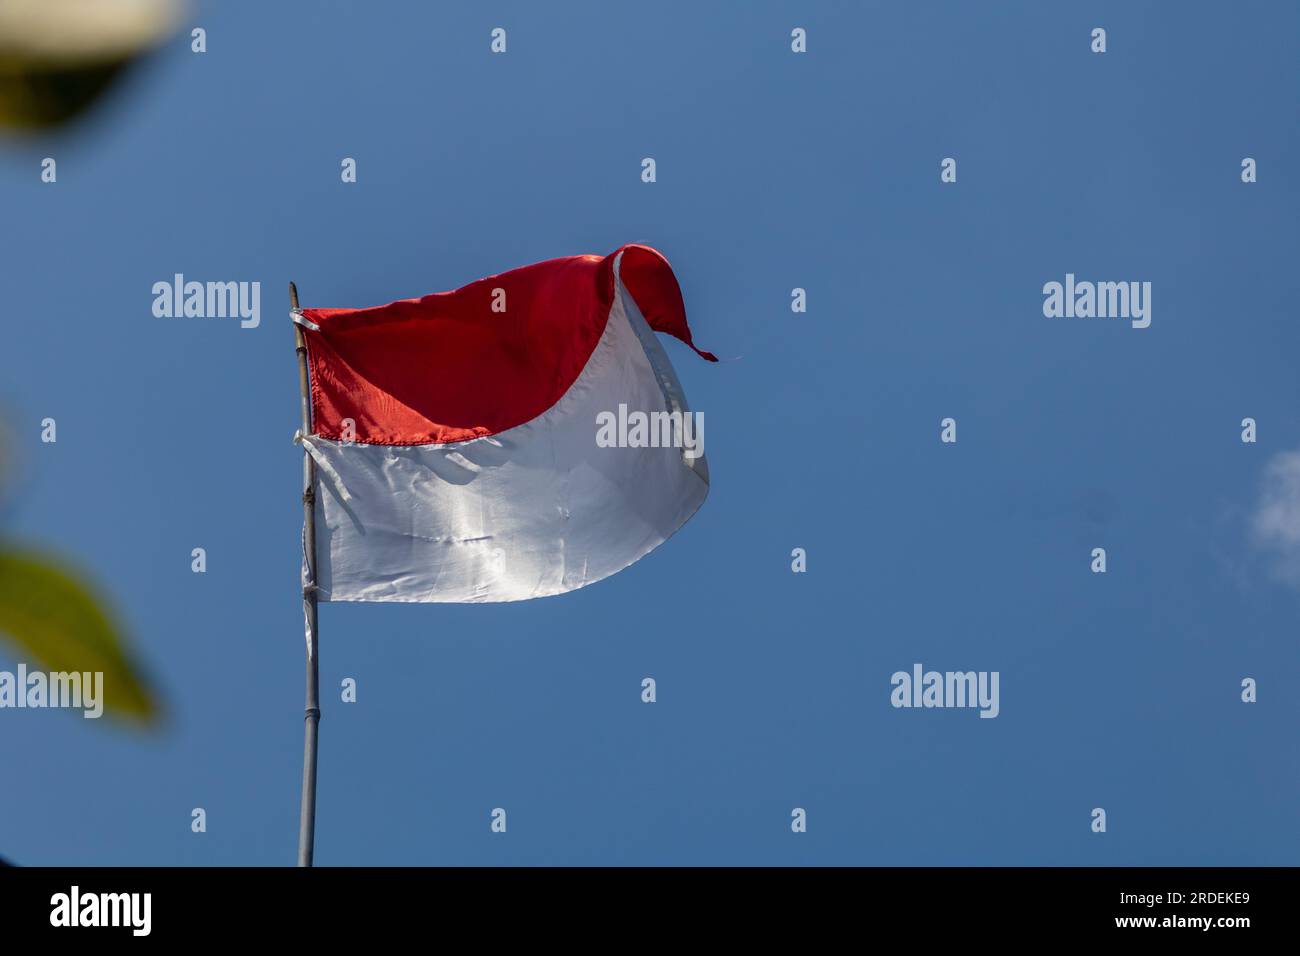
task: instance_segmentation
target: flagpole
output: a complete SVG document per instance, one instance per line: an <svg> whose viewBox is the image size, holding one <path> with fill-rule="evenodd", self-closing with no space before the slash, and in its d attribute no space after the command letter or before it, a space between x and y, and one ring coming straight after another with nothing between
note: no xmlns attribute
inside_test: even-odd
<svg viewBox="0 0 1300 956"><path fill-rule="evenodd" d="M306 570L302 593L307 645L306 675L305 733L298 855L298 867L309 867L313 865L317 774L318 726L320 718L316 575L315 523L315 468L311 455L304 449L303 471L304 557ZM309 436L311 428L308 369L305 340L302 327L295 323L294 330L299 369L302 433ZM291 308L299 309L297 287L291 280L289 287Z"/></svg>

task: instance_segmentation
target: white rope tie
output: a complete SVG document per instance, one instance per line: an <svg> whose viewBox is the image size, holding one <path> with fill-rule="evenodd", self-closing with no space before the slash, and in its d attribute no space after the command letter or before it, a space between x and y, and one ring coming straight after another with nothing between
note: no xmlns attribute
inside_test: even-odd
<svg viewBox="0 0 1300 956"><path fill-rule="evenodd" d="M301 309L290 309L290 315L291 321L311 331L316 332L320 331L319 325L306 318Z"/></svg>
<svg viewBox="0 0 1300 956"><path fill-rule="evenodd" d="M302 445L305 451L310 454L317 467L330 479L342 500L350 502L352 498L337 471L329 461L317 444L321 440L315 435L304 435L300 429L295 431L293 438L293 443Z"/></svg>

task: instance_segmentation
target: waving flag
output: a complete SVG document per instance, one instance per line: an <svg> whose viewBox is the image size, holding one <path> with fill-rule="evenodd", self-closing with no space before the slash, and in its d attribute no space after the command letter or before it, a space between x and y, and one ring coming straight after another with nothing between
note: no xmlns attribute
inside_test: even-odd
<svg viewBox="0 0 1300 956"><path fill-rule="evenodd" d="M364 309L301 309L294 318L306 331L312 435L298 436L316 462L319 487L315 502L317 597L325 601L473 602L511 601L569 592L619 571L661 544L694 514L708 493L708 473L699 425L654 331L668 333L694 348L677 282L665 257L647 246L627 245L607 257L577 256L528 265L451 291Z"/></svg>

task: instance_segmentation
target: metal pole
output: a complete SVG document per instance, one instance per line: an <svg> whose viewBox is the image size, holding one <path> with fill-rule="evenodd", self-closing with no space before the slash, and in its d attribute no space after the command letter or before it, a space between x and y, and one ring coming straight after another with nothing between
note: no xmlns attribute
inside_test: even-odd
<svg viewBox="0 0 1300 956"><path fill-rule="evenodd" d="M313 865L317 773L318 727L320 717L316 577L315 519L315 467L311 455L304 449L303 473L304 555L306 573L302 593L307 645L306 678L305 732L298 857L298 866L309 867ZM302 433L310 435L311 419L307 355L303 329L295 323L294 328L300 380ZM289 287L291 308L299 309L297 289L291 281Z"/></svg>

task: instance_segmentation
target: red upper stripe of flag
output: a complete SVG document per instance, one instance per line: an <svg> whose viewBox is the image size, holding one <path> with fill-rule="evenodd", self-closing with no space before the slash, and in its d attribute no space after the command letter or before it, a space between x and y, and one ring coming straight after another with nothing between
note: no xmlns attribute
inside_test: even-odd
<svg viewBox="0 0 1300 956"><path fill-rule="evenodd" d="M614 296L613 260L623 251L621 279L650 326L693 346L680 289L666 258L649 246L629 245L608 256L577 256L546 261L476 281L459 289L364 309L303 309L303 315L319 326L319 332L307 332L314 433L326 438L372 444L407 445L456 442L494 434L530 421L557 403L581 373L603 333ZM503 289L505 311L492 311L501 294ZM355 422L354 434L345 434L344 419ZM708 360L717 361L713 355L695 350Z"/></svg>

